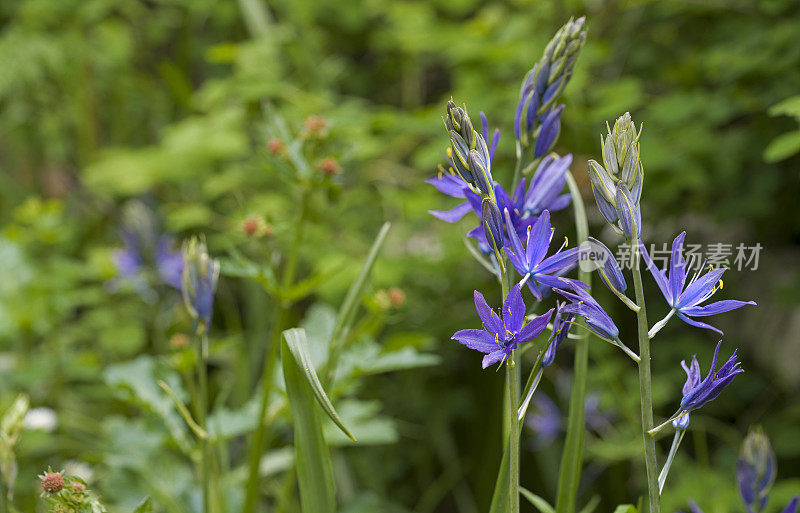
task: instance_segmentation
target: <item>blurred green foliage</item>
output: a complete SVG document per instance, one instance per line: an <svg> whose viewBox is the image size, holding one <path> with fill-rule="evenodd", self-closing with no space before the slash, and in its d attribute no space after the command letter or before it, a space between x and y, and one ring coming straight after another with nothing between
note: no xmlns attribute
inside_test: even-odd
<svg viewBox="0 0 800 513"><path fill-rule="evenodd" d="M203 232L224 264L212 337L212 385L217 417L208 421L216 436L228 441L229 461L239 462L258 409L253 398L275 301L257 282L265 271L251 265L259 257L279 265L293 237L299 195L285 157L270 154L268 141L299 136L309 157L306 180L319 175L322 158L334 157L342 170L311 199L308 228L300 248L300 274L309 280L296 294L290 318L305 328L312 344L330 335L338 305L384 219L394 224L363 303L355 351L336 408L363 444L354 449L328 425L338 492L346 511L483 511L488 503L500 454L501 375L481 371L474 358L448 340L455 329L474 324L471 291L489 282L462 244L468 225L446 226L425 212L453 205L421 181L434 173L446 140L438 117L450 95L504 130L495 167L497 180L510 180L513 154L511 125L520 82L555 29L570 15L587 15L589 36L566 94L559 151L575 153L573 170L590 196L583 166L597 156L604 123L627 110L645 126L641 143L645 169L644 224L650 242L667 242L684 226L696 242L759 242L765 247L758 271L731 275L736 296L757 299L758 309L722 320L729 346L741 346L746 374L716 403L694 417L663 498L666 512L685 506L687 497L703 498L706 513L738 511L734 461L747 426L760 422L773 439L780 474L769 509L785 504L799 486L800 446L794 428L800 419L798 354L800 193L796 96L800 82L800 6L793 0L679 2L606 0L553 1L228 0L27 0L0 3L0 370L0 404L5 411L23 391L34 406L54 408L58 421L55 431L26 430L14 449L19 465L14 501L31 512L39 491L34 476L47 466L95 469L90 481L113 511L130 511L149 493L157 511L184 512L195 502L189 431L155 381L163 379L183 398L182 374L192 367L192 352L170 343L190 325L173 290L158 289L158 300L149 303L130 289L110 290L124 203L135 198L152 205L168 231L179 236ZM635 376L625 358L599 342L591 347L590 384L611 424L590 431L581 503L601 494L600 512L626 502L641 488ZM712 336L669 326L654 345L655 400L662 417L672 412L684 376L677 363L693 353L707 363L713 348ZM283 420L275 447L260 461L266 494L292 512L288 424ZM561 438L551 446L523 452L521 483L541 496L553 497ZM569 348L545 374L542 388L565 411ZM262 216L275 232L260 241L243 235L240 223L253 213ZM235 465L227 473L233 504L238 504L244 470ZM303 121L314 114L326 118L325 137L309 137ZM404 304L387 308L385 288L402 288ZM553 217L560 231L572 233L568 214ZM658 319L666 309L656 302L651 315ZM530 432L522 443L535 446Z"/></svg>

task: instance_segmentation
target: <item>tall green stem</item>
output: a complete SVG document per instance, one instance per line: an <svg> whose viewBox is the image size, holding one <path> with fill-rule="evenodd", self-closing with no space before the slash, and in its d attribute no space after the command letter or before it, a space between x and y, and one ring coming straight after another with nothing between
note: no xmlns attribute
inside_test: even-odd
<svg viewBox="0 0 800 513"><path fill-rule="evenodd" d="M266 449L265 442L267 426L265 418L269 402L273 379L273 374L280 344L281 333L286 323L292 303L279 299L269 347L264 362L261 386L262 386L257 428L253 435L248 456L248 479L243 513L254 513L258 502L259 492L259 466L262 453ZM308 215L309 203L311 190L305 186L301 195L301 206L294 232L294 237L282 278L282 289L286 290L293 284L297 268L299 249Z"/></svg>
<svg viewBox="0 0 800 513"><path fill-rule="evenodd" d="M513 351L511 359L506 367L506 377L508 385L509 401L510 406L509 411L510 416L508 425L510 426L509 439L510 448L509 455L509 472L510 479L509 483L510 505L510 509L511 513L519 513L519 449L520 437L519 422L517 416L517 410L520 400L519 394L520 384L520 372L521 362L514 362L517 351Z"/></svg>
<svg viewBox="0 0 800 513"><path fill-rule="evenodd" d="M197 363L198 377L198 389L199 387L197 413L198 425L206 432L206 422L208 398L207 370L208 350L208 339L206 334L202 334L196 344L198 361ZM202 484L203 498L203 511L207 513L211 512L210 501L210 468L211 454L210 443L207 437L201 439L201 461L200 476Z"/></svg>
<svg viewBox="0 0 800 513"><path fill-rule="evenodd" d="M579 338L575 341L574 370L570 400L567 433L561 460L556 505L556 513L573 513L576 508L577 493L582 467L585 432L585 406L586 384L588 369L588 330L580 330ZM567 172L567 182L572 199L577 239L576 243L580 245L588 239L588 223L582 196L571 172ZM579 280L591 286L591 273L579 267Z"/></svg>
<svg viewBox="0 0 800 513"><path fill-rule="evenodd" d="M658 471L655 444L655 439L648 432L653 426L653 417L650 354L650 340L648 334L648 325L640 267L639 244L632 239L630 242L633 254L633 273L636 301L640 309L637 313L640 363L639 361L639 377L642 423L642 431L647 479L650 513L660 513L660 497L658 485Z"/></svg>

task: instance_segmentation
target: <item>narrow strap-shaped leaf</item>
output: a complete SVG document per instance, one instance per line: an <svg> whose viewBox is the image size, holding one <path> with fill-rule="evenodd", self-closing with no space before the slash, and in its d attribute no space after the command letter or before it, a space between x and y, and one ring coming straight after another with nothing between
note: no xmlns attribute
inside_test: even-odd
<svg viewBox="0 0 800 513"><path fill-rule="evenodd" d="M318 513L336 513L335 492L330 455L324 437L319 413L315 404L315 396L307 384L307 378L303 370L303 365L297 361L287 342L282 342L281 347L281 359L286 389L293 421L294 433L295 460L302 511ZM292 338L284 333L285 339Z"/></svg>
<svg viewBox="0 0 800 513"><path fill-rule="evenodd" d="M520 487L520 491L521 495L527 499L533 506L537 508L540 513L555 513L554 508L543 498L537 495L523 487Z"/></svg>
<svg viewBox="0 0 800 513"><path fill-rule="evenodd" d="M134 510L133 513L153 513L153 508L152 501L150 496L146 496Z"/></svg>
<svg viewBox="0 0 800 513"><path fill-rule="evenodd" d="M287 346L302 373L303 376L315 398L325 412L342 431L352 440L356 442L356 439L342 421L325 392L313 366L311 356L308 349L308 345L305 330L301 328L294 328L283 331L283 336Z"/></svg>
<svg viewBox="0 0 800 513"><path fill-rule="evenodd" d="M335 372L341 350L343 336L351 327L358 304L358 299L362 296L367 281L391 225L387 221L382 226L356 279L351 285L339 310L334 328L332 332L329 344L330 350L330 357L327 370L327 379L331 379Z"/></svg>
<svg viewBox="0 0 800 513"><path fill-rule="evenodd" d="M619 505L614 511L614 513L638 513L638 509L633 505L627 504L629 505Z"/></svg>
<svg viewBox="0 0 800 513"><path fill-rule="evenodd" d="M580 513L592 513L596 509L600 502L600 496L595 494L586 505L580 511Z"/></svg>
<svg viewBox="0 0 800 513"><path fill-rule="evenodd" d="M506 513L510 510L509 497L509 484L510 480L508 459L509 455L509 443L504 443L505 448L503 454L498 473L490 507L489 513Z"/></svg>

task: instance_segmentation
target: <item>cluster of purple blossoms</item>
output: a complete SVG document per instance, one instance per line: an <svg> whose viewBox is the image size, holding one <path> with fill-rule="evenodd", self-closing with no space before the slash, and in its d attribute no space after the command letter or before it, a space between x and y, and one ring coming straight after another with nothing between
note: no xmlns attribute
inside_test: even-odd
<svg viewBox="0 0 800 513"><path fill-rule="evenodd" d="M175 239L170 235L159 232L154 214L144 204L136 202L126 208L121 236L124 247L114 252L113 259L118 272L118 282L129 283L145 297L153 294L145 276L153 269L162 282L180 291L184 264L181 252L175 248Z"/></svg>

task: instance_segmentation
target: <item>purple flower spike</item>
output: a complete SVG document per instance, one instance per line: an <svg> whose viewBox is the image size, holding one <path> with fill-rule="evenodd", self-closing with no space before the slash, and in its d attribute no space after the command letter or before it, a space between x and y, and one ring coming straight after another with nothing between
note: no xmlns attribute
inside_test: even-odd
<svg viewBox="0 0 800 513"><path fill-rule="evenodd" d="M731 383L736 376L744 371L737 360L736 350L725 364L715 371L719 351L722 341L719 341L716 347L708 375L701 382L700 368L695 355L689 367L684 361L680 362L687 375L687 380L683 388L683 398L681 402L681 408L688 411L696 410L715 399L727 385Z"/></svg>
<svg viewBox="0 0 800 513"><path fill-rule="evenodd" d="M553 309L535 318L526 324L525 319L526 308L522 298L519 285L515 285L509 293L504 302L502 312L502 316L489 307L483 295L479 291L474 291L474 299L476 310L483 324L483 329L467 329L456 332L451 338L471 349L479 351L486 354L482 362L483 368L505 361L510 358L512 353L518 346L536 338L544 331L551 317Z"/></svg>
<svg viewBox="0 0 800 513"><path fill-rule="evenodd" d="M679 318L689 325L712 330L722 335L720 330L708 324L698 321L692 318L714 315L737 309L746 305L756 305L755 301L723 300L704 305L700 305L711 298L717 291L722 289L721 278L726 269L722 268L713 269L701 275L699 270L686 285L686 264L683 254L683 244L686 232L682 232L673 240L671 256L668 269L659 270L652 260L647 252L644 244L640 242L641 254L667 303L675 310Z"/></svg>

